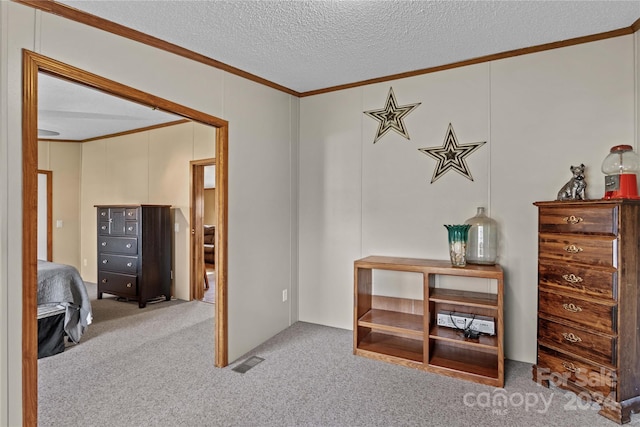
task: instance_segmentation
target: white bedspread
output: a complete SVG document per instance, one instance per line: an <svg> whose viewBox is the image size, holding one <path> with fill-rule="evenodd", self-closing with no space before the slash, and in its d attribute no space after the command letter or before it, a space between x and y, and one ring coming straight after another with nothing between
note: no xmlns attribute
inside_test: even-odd
<svg viewBox="0 0 640 427"><path fill-rule="evenodd" d="M38 260L38 305L63 305L66 309L64 330L73 342L78 343L87 326L92 323L92 313L90 300L84 283L79 273L75 267L67 265Z"/></svg>

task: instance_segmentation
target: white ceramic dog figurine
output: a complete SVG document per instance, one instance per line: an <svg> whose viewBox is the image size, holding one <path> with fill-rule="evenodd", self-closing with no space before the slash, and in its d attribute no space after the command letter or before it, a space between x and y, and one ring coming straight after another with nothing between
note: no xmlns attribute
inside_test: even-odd
<svg viewBox="0 0 640 427"><path fill-rule="evenodd" d="M557 200L585 200L585 190L587 185L584 174L585 165L583 164L577 166L571 166L570 170L574 176L559 190Z"/></svg>

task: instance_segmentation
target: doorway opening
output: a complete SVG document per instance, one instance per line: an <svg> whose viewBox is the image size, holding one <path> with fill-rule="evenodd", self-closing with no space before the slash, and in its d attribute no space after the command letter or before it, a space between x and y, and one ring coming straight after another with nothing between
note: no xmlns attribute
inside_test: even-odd
<svg viewBox="0 0 640 427"><path fill-rule="evenodd" d="M22 258L23 293L22 308L22 393L23 421L25 425L37 425L38 392L37 333L37 236L38 180L37 169L38 163L37 110L38 74L42 73L90 87L133 102L162 110L216 128L216 196L217 216L216 220L217 248L215 255L216 271L215 340L215 366L222 367L228 365L227 336L227 274L227 244L228 122L215 117L118 83L69 65L27 50L23 50L23 119L22 126L23 151Z"/></svg>
<svg viewBox="0 0 640 427"><path fill-rule="evenodd" d="M190 162L191 172L191 187L190 191L191 199L191 269L191 294L193 299L200 300L210 303L215 303L216 291L216 250L218 245L216 229L219 209L216 194L216 158L210 159L195 160Z"/></svg>

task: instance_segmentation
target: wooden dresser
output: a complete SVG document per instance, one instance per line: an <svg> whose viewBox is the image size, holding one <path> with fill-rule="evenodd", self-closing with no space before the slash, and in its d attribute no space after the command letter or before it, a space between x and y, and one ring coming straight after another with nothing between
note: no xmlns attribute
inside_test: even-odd
<svg viewBox="0 0 640 427"><path fill-rule="evenodd" d="M591 201L535 202L539 210L538 259L538 308L537 363L533 367L533 380L547 386L550 380L559 387L573 391L585 400L594 400L601 404L600 414L619 423L630 422L630 413L640 411L640 292L639 288L640 220L640 201L628 200L599 200Z"/></svg>
<svg viewBox="0 0 640 427"><path fill-rule="evenodd" d="M167 301L171 299L171 232L170 206L164 205L97 205L97 241L98 299L102 298L103 292L137 301L140 308L144 308L149 300L163 295Z"/></svg>

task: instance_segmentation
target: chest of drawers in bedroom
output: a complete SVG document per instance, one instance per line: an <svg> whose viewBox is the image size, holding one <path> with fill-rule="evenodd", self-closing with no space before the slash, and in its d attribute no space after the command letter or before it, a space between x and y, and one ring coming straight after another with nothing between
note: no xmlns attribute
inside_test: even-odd
<svg viewBox="0 0 640 427"><path fill-rule="evenodd" d="M548 386L550 381L561 388L571 390L581 397L600 403L600 414L619 423L629 422L631 412L640 411L640 279L640 200L624 200L537 202L538 212L538 283L537 360L533 368L533 379Z"/></svg>
<svg viewBox="0 0 640 427"><path fill-rule="evenodd" d="M106 293L130 300L138 301L139 307L144 308L149 300L163 297L167 300L171 299L171 231L170 206L162 205L97 205L97 268L98 300Z"/></svg>

